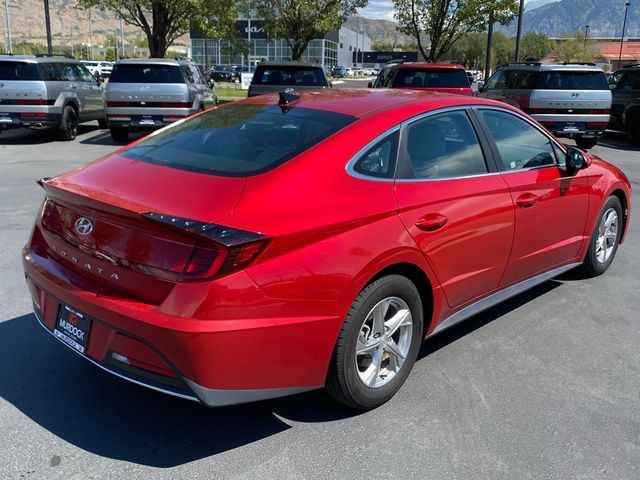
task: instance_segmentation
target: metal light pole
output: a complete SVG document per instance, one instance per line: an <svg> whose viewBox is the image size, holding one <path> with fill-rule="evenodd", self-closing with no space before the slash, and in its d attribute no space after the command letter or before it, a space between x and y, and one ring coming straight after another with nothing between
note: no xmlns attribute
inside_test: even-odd
<svg viewBox="0 0 640 480"><path fill-rule="evenodd" d="M489 20L488 31L487 46L485 66L485 71L484 78L486 83L490 75L491 67L491 50L492 46L493 28L493 20L491 17Z"/></svg>
<svg viewBox="0 0 640 480"><path fill-rule="evenodd" d="M52 56L53 52L52 51L51 26L50 23L49 0L44 0L45 18L46 30L47 42L48 56Z"/></svg>
<svg viewBox="0 0 640 480"><path fill-rule="evenodd" d="M120 18L120 34L121 54L121 58L125 58L125 54L124 37L123 28L124 30L123 24L123 20L124 19Z"/></svg>
<svg viewBox="0 0 640 480"><path fill-rule="evenodd" d="M519 62L520 58L520 51L522 32L522 22L524 10L524 0L520 0L518 19L517 27L517 31L515 51L515 62Z"/></svg>
<svg viewBox="0 0 640 480"><path fill-rule="evenodd" d="M622 35L620 43L619 57L618 62L618 68L622 67L621 66L621 59L623 47L624 37L625 33L628 8L630 5L630 1L626 1L625 4L625 11L623 24Z"/></svg>
<svg viewBox="0 0 640 480"><path fill-rule="evenodd" d="M7 49L7 53L12 53L12 43L10 27L10 22L8 6L8 0L4 0L4 5L5 17L6 27L7 43L6 45Z"/></svg>
<svg viewBox="0 0 640 480"><path fill-rule="evenodd" d="M89 26L90 46L90 60L94 61L93 39L92 18L92 10L93 9L89 8Z"/></svg>
<svg viewBox="0 0 640 480"><path fill-rule="evenodd" d="M586 51L588 35L589 25L585 25L585 31L584 44L584 48Z"/></svg>

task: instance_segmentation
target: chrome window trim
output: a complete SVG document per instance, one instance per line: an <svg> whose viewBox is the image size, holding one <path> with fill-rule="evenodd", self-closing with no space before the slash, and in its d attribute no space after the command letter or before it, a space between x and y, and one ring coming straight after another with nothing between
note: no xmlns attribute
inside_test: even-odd
<svg viewBox="0 0 640 480"><path fill-rule="evenodd" d="M378 143L382 141L389 136L392 135L400 130L402 123L396 125L377 136L356 152L356 153L346 164L345 169L348 175L363 180L382 182L395 182L395 178L398 160L398 153L396 148L396 162L395 160L393 175L388 178L366 175L355 171L355 164L372 148Z"/></svg>
<svg viewBox="0 0 640 480"><path fill-rule="evenodd" d="M537 130L566 154L566 148L541 127L518 112L500 106L471 104L444 108L422 113L405 120L377 136L358 151L346 164L346 171L350 176L363 180L385 182L409 183L443 181L472 178L477 178L495 175L511 174L554 167L559 169L561 164L557 161L553 164L506 171L486 172L488 173L459 176L428 178L400 179L396 177L399 152L396 152L396 161L393 178L383 178L365 175L355 171L354 166L370 148L388 136L416 121L438 114L461 110L492 110L512 115L526 122ZM495 142L492 134L488 131L490 141ZM478 135L474 127L474 134ZM477 143L481 146L479 138Z"/></svg>
<svg viewBox="0 0 640 480"><path fill-rule="evenodd" d="M546 137L552 142L556 144L566 155L566 148L559 142L553 137L549 136L549 132L548 132L542 127L536 123L533 122L528 118L524 116L520 113L512 110L500 107L491 105L475 105L471 108L474 110L493 110L501 112L512 115L524 121L533 127ZM542 167L532 167L528 169L535 169L547 167L546 165ZM554 165L559 167L559 162ZM523 171L526 169L522 169L518 171ZM493 138L493 135L490 136Z"/></svg>

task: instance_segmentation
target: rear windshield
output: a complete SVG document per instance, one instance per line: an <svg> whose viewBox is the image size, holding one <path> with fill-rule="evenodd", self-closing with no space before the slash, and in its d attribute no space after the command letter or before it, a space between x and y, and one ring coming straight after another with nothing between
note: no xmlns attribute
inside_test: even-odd
<svg viewBox="0 0 640 480"><path fill-rule="evenodd" d="M131 64L120 64L114 66L109 79L109 83L184 83L184 79L179 67L174 65Z"/></svg>
<svg viewBox="0 0 640 480"><path fill-rule="evenodd" d="M400 68L394 81L393 87L435 88L469 88L470 86L467 75L463 69L416 69Z"/></svg>
<svg viewBox="0 0 640 480"><path fill-rule="evenodd" d="M607 90L609 89L604 72L594 71L542 71L536 88L543 89L566 90Z"/></svg>
<svg viewBox="0 0 640 480"><path fill-rule="evenodd" d="M252 84L257 85L276 85L299 86L313 86L324 87L328 86L324 73L321 68L296 66L275 66L271 67L267 66L259 67L256 70L253 77Z"/></svg>
<svg viewBox="0 0 640 480"><path fill-rule="evenodd" d="M230 105L212 110L152 135L145 140L124 150L121 155L128 158L175 168L223 176L240 177L265 172L287 161L355 121L355 117L329 112L294 107L286 110L272 105Z"/></svg>
<svg viewBox="0 0 640 480"><path fill-rule="evenodd" d="M42 80L41 74L36 64L32 63L9 61L2 61L0 64L0 80L12 80L25 81Z"/></svg>

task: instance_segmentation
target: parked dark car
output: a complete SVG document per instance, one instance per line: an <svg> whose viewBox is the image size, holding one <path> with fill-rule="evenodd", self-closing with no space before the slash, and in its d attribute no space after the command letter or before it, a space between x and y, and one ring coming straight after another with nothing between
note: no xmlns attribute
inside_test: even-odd
<svg viewBox="0 0 640 480"><path fill-rule="evenodd" d="M625 67L613 73L610 80L610 87L612 95L612 103L610 119L608 127L610 129L625 132L631 144L635 146L640 146L640 64L633 64Z"/></svg>
<svg viewBox="0 0 640 480"><path fill-rule="evenodd" d="M369 83L371 88L395 88L410 89L434 91L472 96L472 90L463 66L454 64L418 62L395 62L386 65L379 74L375 81Z"/></svg>
<svg viewBox="0 0 640 480"><path fill-rule="evenodd" d="M259 64L256 68L248 93L249 97L266 93L280 91L287 89L302 90L323 89L330 88L322 66L297 62L265 62Z"/></svg>
<svg viewBox="0 0 640 480"><path fill-rule="evenodd" d="M234 82L234 74L229 66L213 66L210 72L210 79L216 82Z"/></svg>

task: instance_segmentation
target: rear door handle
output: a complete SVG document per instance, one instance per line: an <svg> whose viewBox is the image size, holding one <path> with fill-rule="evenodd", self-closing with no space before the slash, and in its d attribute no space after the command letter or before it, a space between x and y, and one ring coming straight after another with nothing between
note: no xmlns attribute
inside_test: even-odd
<svg viewBox="0 0 640 480"><path fill-rule="evenodd" d="M437 213L430 213L420 218L415 224L417 228L423 231L435 231L445 226L449 219L445 216Z"/></svg>
<svg viewBox="0 0 640 480"><path fill-rule="evenodd" d="M529 208L533 206L537 203L537 196L529 192L524 193L516 198L515 203L521 208Z"/></svg>

